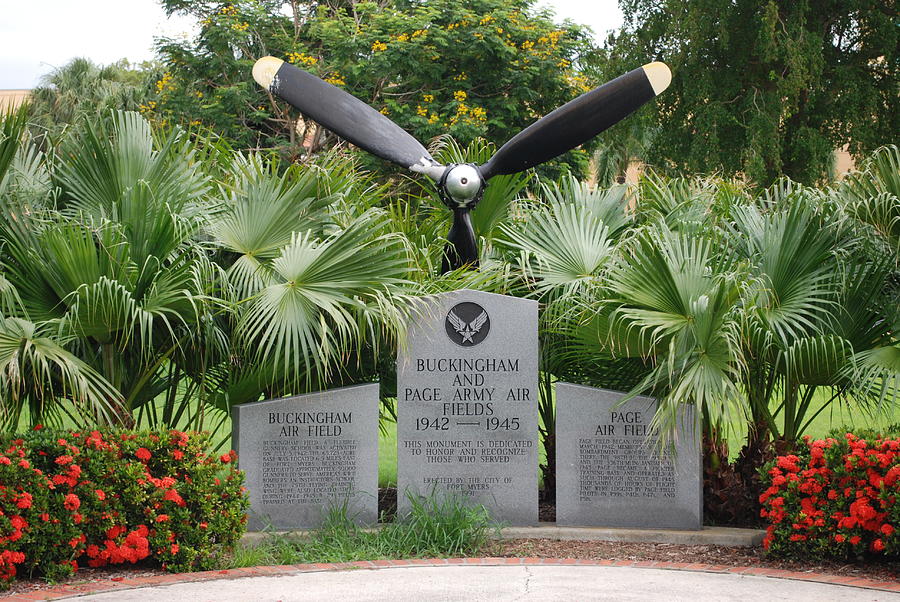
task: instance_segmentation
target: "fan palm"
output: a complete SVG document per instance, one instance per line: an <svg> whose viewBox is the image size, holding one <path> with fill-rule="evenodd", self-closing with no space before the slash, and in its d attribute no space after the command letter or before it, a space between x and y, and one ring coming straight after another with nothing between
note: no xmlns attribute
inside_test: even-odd
<svg viewBox="0 0 900 602"><path fill-rule="evenodd" d="M876 407L894 394L891 385L900 374L888 359L897 352L894 325L897 320L896 306L884 295L889 279L888 258L870 259L850 228L854 225L817 212L818 198L808 190L797 189L767 199L767 207L747 206L736 213L733 245L747 262L754 279L747 291L745 322L745 348L755 359L746 375L745 385L756 428L750 435L750 447L768 432L790 445L797 441L818 413L823 411L837 399L863 407L873 401ZM829 399L813 414L812 403L818 390L831 390Z"/></svg>
<svg viewBox="0 0 900 602"><path fill-rule="evenodd" d="M846 207L849 213L872 228L878 237L884 244L887 251L900 261L900 150L897 146L892 145L879 148L863 165L863 170L852 174L836 189L836 194L842 205Z"/></svg>
<svg viewBox="0 0 900 602"><path fill-rule="evenodd" d="M553 403L552 384L555 378L576 373L584 367L569 350L569 343L560 325L575 310L597 296L601 290L619 238L626 230L631 218L626 209L625 187L620 186L605 190L593 190L569 176L563 176L561 181L543 187L543 203L524 203L516 217L499 225L500 234L496 238L496 246L506 254L507 261L512 264L516 293L536 297L544 305L540 320L541 350L541 370L539 402L540 428L546 454L546 463L543 469L545 493L554 492L555 466L555 408Z"/></svg>
<svg viewBox="0 0 900 602"><path fill-rule="evenodd" d="M54 180L60 190L59 207L34 211L19 205L14 197L7 197L7 210L0 219L0 234L7 250L6 275L20 295L25 313L34 321L55 323L59 332L73 339L72 345L84 363L91 366L125 398L124 417L168 388L160 357L168 357L187 340L209 308L205 294L210 264L194 238L210 209L204 200L209 185L194 164L193 144L176 131L155 139L146 120L133 113L115 113L97 126L85 125L62 145Z"/></svg>
<svg viewBox="0 0 900 602"><path fill-rule="evenodd" d="M26 409L32 424L43 422L60 422L65 415L80 423L107 423L116 421L122 397L103 377L65 347L71 342L64 336L60 337L55 324L47 321L32 321L15 285L15 278L7 264L11 258L6 251L15 243L0 225L0 248L4 249L7 261L0 264L0 401L0 423L8 430L17 428ZM7 225L15 216L14 209L27 207L40 191L47 192L41 156L32 145L24 141L27 113L25 108L0 116L0 207Z"/></svg>
<svg viewBox="0 0 900 602"><path fill-rule="evenodd" d="M317 238L310 232L294 234L290 243L284 246L271 264L270 280L240 310L236 333L244 355L253 366L265 366L270 371L271 385L280 393L302 392L321 386L342 371L342 366L361 345L376 343L386 334L394 334L402 325L402 287L409 268L401 238L386 231L387 222L380 210L372 210L362 216L347 229L324 239Z"/></svg>
<svg viewBox="0 0 900 602"><path fill-rule="evenodd" d="M348 203L375 205L369 179L355 170L352 162L337 155L320 157L315 163L279 169L277 162L257 156L235 158L232 180L222 185L223 208L206 228L221 255L225 278L218 296L227 302L227 311L215 321L227 340L228 353L206 368L210 390L216 390L216 406L221 409L267 397L303 393L347 380L373 378L379 350L392 347L403 324L410 246L402 235L392 232L386 210L374 208L341 212Z"/></svg>

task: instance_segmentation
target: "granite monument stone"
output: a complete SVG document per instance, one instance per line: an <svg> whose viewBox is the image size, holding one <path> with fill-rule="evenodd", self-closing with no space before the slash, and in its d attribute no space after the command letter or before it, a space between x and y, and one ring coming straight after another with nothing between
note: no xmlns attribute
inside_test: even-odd
<svg viewBox="0 0 900 602"><path fill-rule="evenodd" d="M557 524L561 526L593 526L684 529L700 529L702 524L702 492L700 440L691 406L684 406L684 411L678 418L678 430L673 454L659 451L648 427L656 409L655 400L645 397L635 397L620 405L626 394L607 390L564 383L556 383L556 459L557 477L556 500Z"/></svg>
<svg viewBox="0 0 900 602"><path fill-rule="evenodd" d="M538 467L537 416L538 374L537 301L469 290L460 290L424 298L409 329L407 341L398 352L398 510L402 514L409 509L408 495L454 495L469 503L485 505L495 519L515 525L537 524L537 475Z"/></svg>
<svg viewBox="0 0 900 602"><path fill-rule="evenodd" d="M379 384L373 383L328 390L311 394L233 406L233 443L238 455L239 467L244 470L251 503L248 529L257 530L270 525L277 529L302 529L319 527L330 508L346 505L349 516L359 524L370 525L377 521L378 482Z"/></svg>

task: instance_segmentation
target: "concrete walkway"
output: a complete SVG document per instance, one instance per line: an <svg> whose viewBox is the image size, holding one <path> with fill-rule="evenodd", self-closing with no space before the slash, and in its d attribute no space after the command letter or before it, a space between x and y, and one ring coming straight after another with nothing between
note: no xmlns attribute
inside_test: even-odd
<svg viewBox="0 0 900 602"><path fill-rule="evenodd" d="M378 601L467 600L504 601L523 600L683 600L691 602L717 601L826 600L900 602L900 583L880 582L854 578L746 567L727 567L670 563L576 560L568 559L520 559L488 558L358 562L354 563L265 567L175 575L67 586L8 598L12 600L57 599L76 596L81 600L117 602L134 601L254 601Z"/></svg>

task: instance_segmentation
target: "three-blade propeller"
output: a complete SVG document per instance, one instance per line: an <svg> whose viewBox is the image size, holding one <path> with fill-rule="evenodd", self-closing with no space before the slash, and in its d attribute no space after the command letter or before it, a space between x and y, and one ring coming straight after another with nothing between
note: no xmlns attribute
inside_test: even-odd
<svg viewBox="0 0 900 602"><path fill-rule="evenodd" d="M263 57L253 66L253 78L264 88L287 102L308 117L355 145L379 157L416 172L425 174L437 182L442 199L455 212L442 269L448 271L468 264L477 266L478 252L469 214L480 199L488 180L497 175L517 173L552 159L582 144L621 120L666 89L671 81L670 69L661 62L649 63L580 96L536 121L504 144L487 163L443 166L434 160L422 144L390 119L356 97L292 65L274 57Z"/></svg>

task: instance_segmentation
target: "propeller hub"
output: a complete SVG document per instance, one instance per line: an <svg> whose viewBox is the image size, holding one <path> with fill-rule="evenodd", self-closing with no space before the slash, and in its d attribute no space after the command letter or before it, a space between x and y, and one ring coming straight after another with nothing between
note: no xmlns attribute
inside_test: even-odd
<svg viewBox="0 0 900 602"><path fill-rule="evenodd" d="M460 207L465 207L477 199L483 187L483 181L479 172L473 165L465 164L459 164L450 167L447 172L442 184L447 194L454 203Z"/></svg>

